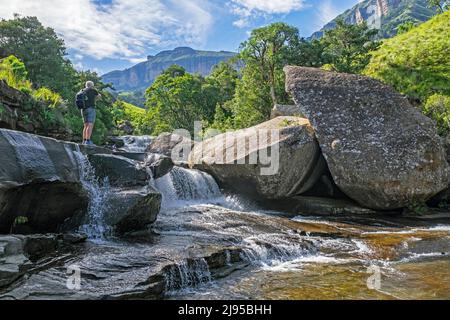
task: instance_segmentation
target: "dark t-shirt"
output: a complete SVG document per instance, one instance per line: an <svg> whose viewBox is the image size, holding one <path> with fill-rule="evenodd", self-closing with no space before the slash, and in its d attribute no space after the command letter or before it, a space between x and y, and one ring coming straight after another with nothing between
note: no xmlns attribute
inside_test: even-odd
<svg viewBox="0 0 450 320"><path fill-rule="evenodd" d="M88 88L84 90L87 97L86 107L91 108L95 108L95 99L99 94L99 92L94 88Z"/></svg>

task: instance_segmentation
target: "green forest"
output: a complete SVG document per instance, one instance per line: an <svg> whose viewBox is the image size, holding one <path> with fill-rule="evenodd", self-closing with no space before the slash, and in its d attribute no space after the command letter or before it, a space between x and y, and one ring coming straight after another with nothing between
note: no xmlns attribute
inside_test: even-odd
<svg viewBox="0 0 450 320"><path fill-rule="evenodd" d="M398 27L398 36L385 40L377 40L377 30L370 29L366 24L349 25L340 20L335 29L327 31L322 39L309 41L300 37L298 29L284 23L275 23L252 31L248 39L240 45L239 53L234 59L218 64L209 76L203 77L197 74L190 74L181 67L175 65L165 70L145 92L146 109L141 109L123 101L115 94L111 85L103 82L97 73L89 71L77 71L68 58L64 42L53 29L43 26L37 18L16 16L12 20L0 20L0 47L4 50L0 64L0 78L10 86L30 96L29 108L34 109L35 119L21 119L25 121L40 122L42 128L60 127L69 132L72 140L80 140L82 125L81 117L74 103L74 97L88 79L95 82L103 97L97 106L97 119L93 139L96 144L104 143L108 135L122 135L121 124L130 123L137 135L153 135L179 128L193 131L193 121L202 121L203 127L221 130L237 129L251 126L270 119L271 110L275 104L288 104L292 103L285 91L283 67L288 64L322 68L332 71L365 74L391 85L411 99L423 112L437 121L442 135L449 134L450 94L447 87L450 80L450 39L448 35L450 28L450 12L442 12L427 22L417 26L407 23Z"/></svg>

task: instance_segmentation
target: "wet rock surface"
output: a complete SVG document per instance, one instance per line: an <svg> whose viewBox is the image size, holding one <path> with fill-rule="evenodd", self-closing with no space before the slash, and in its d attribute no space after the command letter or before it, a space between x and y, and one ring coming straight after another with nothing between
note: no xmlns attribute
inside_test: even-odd
<svg viewBox="0 0 450 320"><path fill-rule="evenodd" d="M422 298L433 297L449 297L445 290L450 274L443 272L450 263L448 240L450 229L446 227L431 227L425 223L419 226L404 221L394 225L381 219L366 220L362 223L349 217L346 222L308 217L285 218L263 213L235 211L216 205L199 204L163 212L154 226L152 235L137 243L110 241L99 243L88 242L64 258L60 258L1 291L0 299L147 299L173 298L182 299L218 299L281 298L287 299L336 297L354 299L372 298L393 299L399 296L406 298L414 295L412 288L421 288ZM380 291L369 290L366 285L367 269L370 265L379 266L382 273L384 288ZM68 267L80 267L82 283L81 290L70 290L66 287ZM436 269L435 276L442 285L424 289L425 273ZM399 275L413 280L409 282L398 282Z"/></svg>
<svg viewBox="0 0 450 320"><path fill-rule="evenodd" d="M86 240L86 236L72 234L72 236L55 234L36 234L27 236L21 235L10 235L4 236L0 235L0 288L4 287L13 283L32 269L40 265L40 262L45 263L42 259L53 255L59 250L65 248L74 244L73 239L77 238L77 244Z"/></svg>
<svg viewBox="0 0 450 320"><path fill-rule="evenodd" d="M156 179L160 178L169 173L172 168L173 168L174 164L171 158L160 154L148 154L147 158L145 160L145 166L151 170L154 179Z"/></svg>
<svg viewBox="0 0 450 320"><path fill-rule="evenodd" d="M2 165L0 169L0 232L5 233L10 232L17 217L26 217L28 221L27 226L29 228L28 232L54 232L66 219L87 208L87 196L80 183L78 166L72 155L76 145L25 133L0 129L0 158Z"/></svg>
<svg viewBox="0 0 450 320"><path fill-rule="evenodd" d="M140 189L113 190L108 205L108 209L104 217L106 223L113 228L120 234L146 229L150 225L156 221L161 205L161 193L148 186Z"/></svg>
<svg viewBox="0 0 450 320"><path fill-rule="evenodd" d="M363 206L380 210L396 209L427 200L447 187L449 180L449 171L445 153L432 120L424 116L419 110L412 107L406 99L391 88L375 80L362 76L323 71L319 69L298 67L286 67L285 72L287 77L286 88L292 95L301 112L310 120L335 182L342 191Z"/></svg>
<svg viewBox="0 0 450 320"><path fill-rule="evenodd" d="M93 155L89 155L89 160L95 171L96 176L100 179L108 178L110 185L116 187L144 186L148 184L149 177L145 169L138 166L136 161L117 155L95 154Z"/></svg>

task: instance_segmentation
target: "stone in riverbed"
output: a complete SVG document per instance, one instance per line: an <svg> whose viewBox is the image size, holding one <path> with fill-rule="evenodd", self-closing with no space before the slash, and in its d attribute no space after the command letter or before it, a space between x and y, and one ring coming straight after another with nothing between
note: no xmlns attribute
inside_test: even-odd
<svg viewBox="0 0 450 320"><path fill-rule="evenodd" d="M145 162L145 166L149 168L153 174L153 178L156 179L160 178L170 172L171 169L173 168L174 164L171 158L160 154L149 154L146 159Z"/></svg>
<svg viewBox="0 0 450 320"><path fill-rule="evenodd" d="M449 180L449 170L444 151L432 120L422 115L420 111L412 107L406 99L391 88L376 80L362 76L323 71L319 69L298 67L284 67L287 78L286 88L292 95L301 112L310 120L335 182L342 191L363 206L380 210L387 210L401 208L417 202L425 201L447 187Z"/></svg>
<svg viewBox="0 0 450 320"><path fill-rule="evenodd" d="M182 160L186 161L190 151L195 143L190 139L185 137L174 133L162 133L152 141L148 147L147 146L146 152L151 153L155 153L164 155L170 157L174 156L173 161L184 159ZM171 155L173 151L175 154Z"/></svg>
<svg viewBox="0 0 450 320"><path fill-rule="evenodd" d="M95 154L89 156L89 160L95 171L97 178L103 179L107 177L111 186L125 187L134 186L143 186L147 185L149 177L145 169L138 167L137 163L131 159L116 155Z"/></svg>
<svg viewBox="0 0 450 320"><path fill-rule="evenodd" d="M110 226L114 227L119 234L123 234L136 231L143 230L156 221L161 205L161 194L152 188L148 186L140 189L136 189L114 190L113 195L109 201L108 205L109 207L105 214L105 222Z"/></svg>
<svg viewBox="0 0 450 320"><path fill-rule="evenodd" d="M326 167L312 129L308 120L296 117L279 117L254 127L216 136L196 145L190 155L189 160L190 167L211 174L221 186L232 190L267 199L282 199L306 192L312 187L322 174ZM262 163L261 158L265 155L269 155L266 163Z"/></svg>

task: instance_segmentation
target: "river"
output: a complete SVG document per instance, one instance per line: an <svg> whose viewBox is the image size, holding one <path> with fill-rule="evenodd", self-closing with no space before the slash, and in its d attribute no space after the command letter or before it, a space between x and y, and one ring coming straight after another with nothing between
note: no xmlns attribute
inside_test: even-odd
<svg viewBox="0 0 450 320"><path fill-rule="evenodd" d="M152 229L126 241L112 237L101 223L102 201L107 201L108 193L91 190L91 215L94 219L81 229L90 236L87 242L40 261L31 273L0 292L0 299L249 299L450 299L450 226L441 222L379 216L373 217L353 216L321 217L294 215L260 209L250 201L235 195L223 194L211 176L201 172L176 167L170 174L150 183L163 194L162 209ZM74 270L80 271L80 287L70 285ZM85 181L88 189L106 188Z"/></svg>

